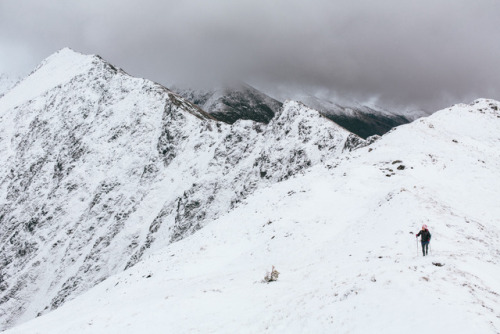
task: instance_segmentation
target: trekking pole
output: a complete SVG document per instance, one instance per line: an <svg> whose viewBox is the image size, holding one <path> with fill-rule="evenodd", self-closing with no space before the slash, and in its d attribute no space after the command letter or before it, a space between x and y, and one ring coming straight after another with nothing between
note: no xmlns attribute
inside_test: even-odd
<svg viewBox="0 0 500 334"><path fill-rule="evenodd" d="M417 258L418 256L418 238L416 238L417 254Z"/></svg>

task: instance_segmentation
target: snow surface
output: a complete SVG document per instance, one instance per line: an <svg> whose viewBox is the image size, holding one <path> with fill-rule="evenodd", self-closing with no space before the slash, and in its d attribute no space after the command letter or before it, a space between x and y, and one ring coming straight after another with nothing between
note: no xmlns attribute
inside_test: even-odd
<svg viewBox="0 0 500 334"><path fill-rule="evenodd" d="M302 174L257 189L230 211L223 213L196 233L179 241L158 249L131 268L115 275L58 309L6 332L13 333L347 333L499 333L500 329L500 209L498 202L500 183L500 102L482 99L468 105L457 105L393 130L371 145L345 154L331 157ZM414 234L423 223L428 225L432 234L430 256L422 257ZM274 266L281 273L277 282L262 283L263 276Z"/></svg>

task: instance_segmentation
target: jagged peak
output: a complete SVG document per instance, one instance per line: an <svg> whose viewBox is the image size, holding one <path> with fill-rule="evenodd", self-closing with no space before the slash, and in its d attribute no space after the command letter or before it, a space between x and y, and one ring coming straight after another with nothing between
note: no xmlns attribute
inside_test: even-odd
<svg viewBox="0 0 500 334"><path fill-rule="evenodd" d="M282 108L280 112L276 118L289 118L304 117L302 116L308 117L312 117L320 119L323 119L328 122L336 125L340 128L346 130L336 123L327 118L322 115L320 111L312 108L299 101L291 100L285 100Z"/></svg>
<svg viewBox="0 0 500 334"><path fill-rule="evenodd" d="M309 112L317 113L319 116L320 112L310 107L299 101L293 100L285 100L283 104L283 111L294 112L296 113Z"/></svg>
<svg viewBox="0 0 500 334"><path fill-rule="evenodd" d="M320 125L322 124L327 127L332 127L340 132L350 136L357 144L352 146L357 146L362 142L366 144L363 139L356 134L350 131L324 115L321 112L306 105L302 101L289 100L285 100L282 108L279 113L275 117L274 122L300 122L306 119L309 121L315 120L316 124Z"/></svg>
<svg viewBox="0 0 500 334"><path fill-rule="evenodd" d="M279 123L285 121L294 120L301 117L308 115L319 114L318 112L308 107L301 102L292 100L285 100L281 108L271 121L271 123Z"/></svg>

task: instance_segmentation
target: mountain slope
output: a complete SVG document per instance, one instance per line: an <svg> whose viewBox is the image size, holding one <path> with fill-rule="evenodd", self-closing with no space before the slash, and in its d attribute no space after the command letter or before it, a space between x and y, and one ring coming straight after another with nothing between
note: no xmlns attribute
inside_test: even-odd
<svg viewBox="0 0 500 334"><path fill-rule="evenodd" d="M133 268L108 280L54 312L14 329L7 333L103 333L111 331L123 333L204 332L348 332L421 333L420 321L425 318L425 331L431 333L497 333L500 329L500 287L499 280L500 208L497 204L500 175L499 136L500 124L499 101L480 100L471 105L458 105L392 131L371 145L312 168L306 173L258 190L232 211L223 215L200 231L149 256ZM432 232L431 256L420 257L414 234L424 222ZM261 283L264 274L273 264L280 273L278 281L268 284Z"/></svg>
<svg viewBox="0 0 500 334"><path fill-rule="evenodd" d="M218 120L229 124L233 124L238 120L252 120L261 123L268 123L278 111L282 107L282 103L274 99L246 84L242 83L238 83L233 85L212 89L203 90L185 89L174 87L171 89L183 97L199 106Z"/></svg>
<svg viewBox="0 0 500 334"><path fill-rule="evenodd" d="M0 329L4 329L55 309L109 277L133 266L150 252L182 239L205 226L219 216L234 209L256 190L288 179L328 159L363 145L364 141L323 117L319 113L293 101L288 101L267 126L249 121L239 121L231 126L214 120L212 116L164 87L144 79L133 78L96 56L86 56L64 48L45 60L36 70L0 99L0 198Z"/></svg>

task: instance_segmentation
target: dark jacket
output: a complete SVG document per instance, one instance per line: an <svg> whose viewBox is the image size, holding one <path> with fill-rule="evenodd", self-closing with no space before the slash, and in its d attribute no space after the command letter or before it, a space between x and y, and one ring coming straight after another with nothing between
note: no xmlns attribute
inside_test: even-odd
<svg viewBox="0 0 500 334"><path fill-rule="evenodd" d="M422 230L416 234L416 238L417 237L421 235L421 241L424 242L430 242L431 236L429 230L425 229L426 230Z"/></svg>

